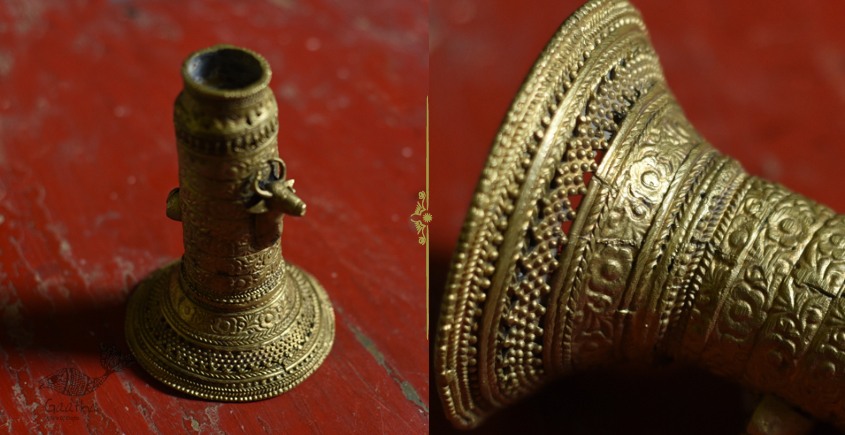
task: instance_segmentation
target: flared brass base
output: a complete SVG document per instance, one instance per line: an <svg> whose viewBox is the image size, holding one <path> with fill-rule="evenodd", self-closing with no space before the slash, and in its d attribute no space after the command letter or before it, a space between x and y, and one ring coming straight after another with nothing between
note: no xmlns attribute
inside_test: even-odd
<svg viewBox="0 0 845 435"><path fill-rule="evenodd" d="M130 297L127 309L126 330L127 341L138 362L157 379L169 386L185 393L209 400L237 402L261 400L278 395L296 386L316 370L328 355L334 340L334 316L330 301L323 288L311 275L288 263L279 286L266 301L246 310L210 309L192 301L182 290L185 284L180 280L180 260L154 272L139 284Z"/></svg>
<svg viewBox="0 0 845 435"><path fill-rule="evenodd" d="M446 412L457 427L474 427L495 411L528 396L558 378L613 366L688 363L740 382L750 390L774 397L764 401L750 426L772 432L773 425L788 424L788 434L803 430L805 413L845 430L845 216L770 182L751 176L735 161L717 152L692 127L671 94L639 12L626 0L591 0L568 18L540 56L504 120L482 174L454 256L443 299L433 362L437 384Z"/></svg>

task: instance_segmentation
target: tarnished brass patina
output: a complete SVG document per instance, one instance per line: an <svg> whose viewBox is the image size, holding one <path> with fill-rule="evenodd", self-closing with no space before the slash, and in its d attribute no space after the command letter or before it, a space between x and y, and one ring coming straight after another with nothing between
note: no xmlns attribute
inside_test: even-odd
<svg viewBox="0 0 845 435"><path fill-rule="evenodd" d="M564 23L540 57L515 100L497 136L471 205L451 268L437 332L434 360L437 386L450 419L460 427L473 427L494 411L524 397L552 379L587 369L619 364L675 360L698 365L769 395L758 415L771 415L787 403L845 430L845 217L771 182L747 175L737 162L716 152L688 123L667 86L639 13L625 0L591 0Z"/></svg>
<svg viewBox="0 0 845 435"><path fill-rule="evenodd" d="M254 52L231 46L216 46L193 53L182 67L184 87L175 103L174 116L179 164L179 187L171 192L166 203L166 216L182 222L185 252L181 260L156 271L139 284L129 300L126 327L127 342L139 363L156 378L175 389L206 399L225 401L255 401L277 395L300 383L322 363L332 346L334 335L334 314L325 291L313 277L283 259L280 242L283 214L304 215L306 206L293 190L293 180L286 180L286 168L277 151L278 109L269 84L271 72L266 60Z"/></svg>

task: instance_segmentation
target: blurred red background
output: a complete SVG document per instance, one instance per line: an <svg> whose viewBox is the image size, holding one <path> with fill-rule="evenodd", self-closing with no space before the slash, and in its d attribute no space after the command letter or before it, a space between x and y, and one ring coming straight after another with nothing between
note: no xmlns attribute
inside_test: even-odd
<svg viewBox="0 0 845 435"><path fill-rule="evenodd" d="M833 0L812 2L768 1L681 1L641 0L632 2L641 10L671 87L690 120L715 147L739 160L749 172L779 182L840 212L845 211L845 196L840 187L845 180L841 167L845 154L845 38L841 19L845 14L845 3ZM430 108L432 227L432 322L434 326L449 261L473 191L498 126L535 58L559 26L583 2L568 0L536 0L528 3L502 0L441 0L432 2L430 21ZM739 388L707 374L672 366L665 370L642 373L595 373L563 380L524 402L493 417L475 433L556 433L579 434L618 433L740 433L754 401ZM451 433L435 393L433 397L431 433Z"/></svg>

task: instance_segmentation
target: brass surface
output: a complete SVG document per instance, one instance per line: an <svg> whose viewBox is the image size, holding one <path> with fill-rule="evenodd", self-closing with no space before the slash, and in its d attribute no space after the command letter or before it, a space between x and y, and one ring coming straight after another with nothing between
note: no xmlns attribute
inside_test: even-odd
<svg viewBox="0 0 845 435"><path fill-rule="evenodd" d="M516 98L496 138L480 180L453 259L437 331L434 360L437 386L449 418L459 427L474 427L491 413L534 392L551 379L596 367L673 360L695 364L791 404L811 415L845 429L845 300L841 297L845 278L845 217L775 184L746 174L737 162L716 152L689 124L668 89L639 13L627 1L599 0L587 3L564 23L538 60Z"/></svg>
<svg viewBox="0 0 845 435"><path fill-rule="evenodd" d="M179 165L179 187L167 195L166 216L182 222L185 253L181 259L152 273L136 287L127 305L126 340L140 364L157 379L181 392L216 401L253 401L275 396L299 384L325 360L334 340L334 313L325 291L312 276L284 260L280 244L283 214L304 215L305 205L293 189L293 180L287 180L285 163L279 158L277 141L278 113L275 98L269 86L271 71L266 61L258 54L238 47L219 45L195 52L185 61L182 70L184 88L175 102L174 115Z"/></svg>

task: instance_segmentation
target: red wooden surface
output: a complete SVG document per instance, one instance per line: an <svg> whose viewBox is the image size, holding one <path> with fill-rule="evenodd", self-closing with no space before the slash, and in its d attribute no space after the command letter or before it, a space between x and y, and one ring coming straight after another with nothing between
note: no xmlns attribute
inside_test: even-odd
<svg viewBox="0 0 845 435"><path fill-rule="evenodd" d="M246 2L205 1L169 2L118 0L52 2L44 0L13 0L0 6L0 432L23 433L422 433L428 430L428 374L425 329L424 252L408 219L425 184L425 101L427 77L427 0L377 1L281 0ZM104 372L99 362L99 344L113 344L126 351L123 333L124 303L133 286L153 269L181 255L181 226L164 216L165 196L178 183L171 106L181 87L179 71L183 59L194 50L220 42L245 46L265 55L274 70L272 85L279 101L281 154L309 211L303 219L285 219L284 250L286 258L308 270L322 282L333 302L338 323L334 348L323 366L300 386L277 398L250 404L221 404L192 399L173 393L134 365L108 377L97 390L76 400L39 385L40 380L67 366L95 378Z"/></svg>
<svg viewBox="0 0 845 435"><path fill-rule="evenodd" d="M635 0L646 21L669 83L693 124L717 148L739 160L749 172L777 181L841 212L845 211L843 162L845 146L845 35L841 20L845 13L845 3L834 0L811 2L767 1L693 1ZM497 128L533 61L564 19L583 2L579 0L536 0L528 3L503 0L440 0L432 3L430 22L430 68L432 212L436 218L432 226L432 306L437 308L448 263L474 188ZM751 405L738 387L705 374L675 367L667 370L643 373L590 374L560 381L531 399L495 416L475 433L557 433L580 434L615 433L740 433ZM436 397L432 412L432 433L451 433Z"/></svg>

